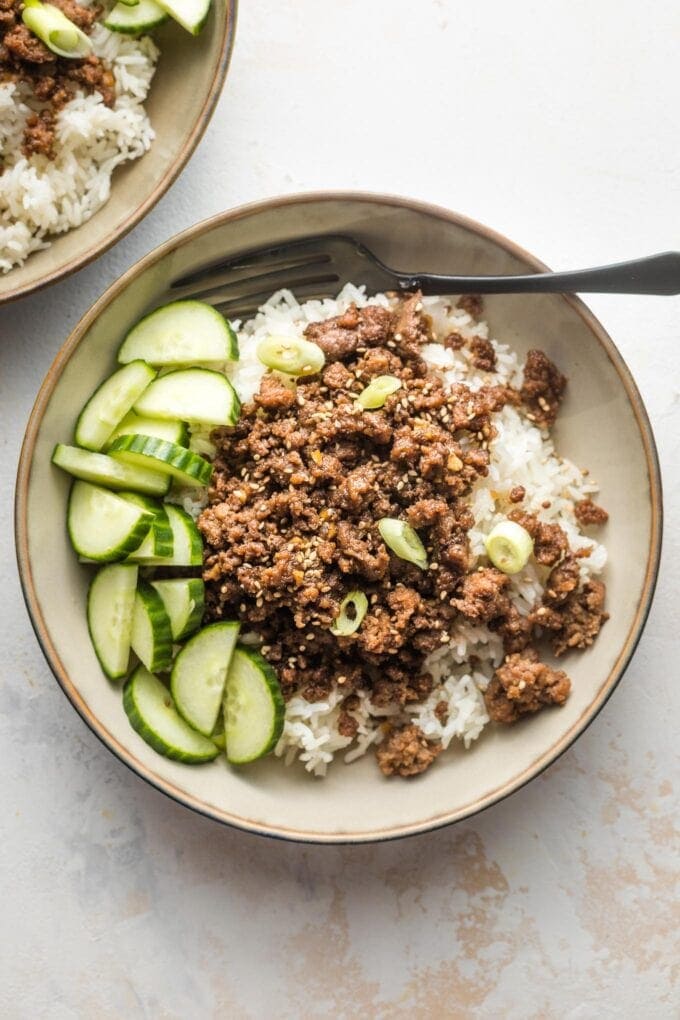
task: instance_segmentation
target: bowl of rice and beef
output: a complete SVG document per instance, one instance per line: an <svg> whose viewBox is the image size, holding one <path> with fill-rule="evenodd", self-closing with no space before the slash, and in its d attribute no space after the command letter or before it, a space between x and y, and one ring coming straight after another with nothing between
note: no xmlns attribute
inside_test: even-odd
<svg viewBox="0 0 680 1020"><path fill-rule="evenodd" d="M100 6L88 0L56 0L52 3L30 2L63 18L68 30L85 42L82 56L60 56L25 24L25 0L0 0L0 303L24 296L79 269L115 243L153 207L184 167L205 130L225 80L235 32L236 0L210 5L205 23L186 30L151 0L135 8L110 0ZM124 21L150 8L159 12L144 28L133 32ZM162 0L175 10L176 0ZM124 23L115 29L116 17Z"/></svg>
<svg viewBox="0 0 680 1020"><path fill-rule="evenodd" d="M391 197L332 194L293 197L241 208L200 224L148 255L101 298L68 339L43 385L28 428L17 490L17 546L25 596L38 638L60 684L85 720L114 753L160 790L208 816L264 834L325 842L360 842L421 832L469 816L514 791L549 765L586 727L615 688L639 638L652 598L660 546L661 496L653 437L638 392L614 344L584 305L572 296L424 296L368 293L359 279L326 297L305 300L286 290L275 292L249 319L232 321L240 356L220 367L240 399L240 417L232 424L193 434L190 445L213 462L210 484L168 496L193 516L203 542L204 624L238 620L242 642L265 660L282 698L281 721L272 754L238 769L219 759L195 769L160 756L128 725L117 685L103 677L89 640L83 609L89 576L69 551L62 527L69 482L49 464L50 443L73 427L73 412L114 367L117 341L149 310L171 300L171 282L231 255L314 233L345 234L363 242L388 264L437 272L512 273L542 269L535 258L483 227L439 208ZM312 351L312 363L293 378L262 355L271 342ZM56 508L45 525L45 499Z"/></svg>

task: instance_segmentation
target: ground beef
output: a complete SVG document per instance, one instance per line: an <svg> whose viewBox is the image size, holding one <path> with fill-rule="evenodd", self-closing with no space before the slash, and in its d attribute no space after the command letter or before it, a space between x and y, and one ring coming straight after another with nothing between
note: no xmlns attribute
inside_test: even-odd
<svg viewBox="0 0 680 1020"><path fill-rule="evenodd" d="M535 713L546 705L562 705L568 697L571 686L570 680L563 671L554 669L539 661L537 650L530 647L519 653L508 655L502 665L496 670L484 696L487 709L493 721L506 724L516 722L522 715Z"/></svg>
<svg viewBox="0 0 680 1020"><path fill-rule="evenodd" d="M358 723L355 717L351 715L348 711L342 710L338 718L337 728L340 735L344 737L354 738L358 730Z"/></svg>
<svg viewBox="0 0 680 1020"><path fill-rule="evenodd" d="M385 776L398 775L404 777L414 776L426 770L441 752L442 748L441 744L428 741L417 725L410 725L393 731L378 747L376 754L379 766Z"/></svg>
<svg viewBox="0 0 680 1020"><path fill-rule="evenodd" d="M531 536L534 542L533 556L540 565L551 567L560 561L567 553L569 549L569 544L565 531L558 525L542 521L534 514L515 509L508 514L509 518L523 527Z"/></svg>
<svg viewBox="0 0 680 1020"><path fill-rule="evenodd" d="M272 373L263 376L259 391L254 397L254 405L267 411L289 410L296 402L296 396L294 388L286 384L282 377Z"/></svg>
<svg viewBox="0 0 680 1020"><path fill-rule="evenodd" d="M581 526L596 525L601 525L608 521L609 515L607 511L593 502L589 497L576 503L574 509L575 515L578 522Z"/></svg>
<svg viewBox="0 0 680 1020"><path fill-rule="evenodd" d="M341 315L322 322L309 324L305 332L306 338L315 343L324 351L327 361L334 361L346 358L364 348L382 345L389 339L392 323L392 315L389 310L376 306L368 306L360 310L353 306Z"/></svg>
<svg viewBox="0 0 680 1020"><path fill-rule="evenodd" d="M82 6L74 0L50 0L53 6L58 7L66 17L70 20L86 34L90 33L98 15L98 11L97 7L92 7L88 8Z"/></svg>
<svg viewBox="0 0 680 1020"><path fill-rule="evenodd" d="M441 341L444 347L455 351L463 348L466 343L466 339L464 335L458 331L452 331Z"/></svg>
<svg viewBox="0 0 680 1020"><path fill-rule="evenodd" d="M483 299L481 295L475 294L468 294L460 297L457 302L457 307L466 312L474 318L479 318L483 311Z"/></svg>
<svg viewBox="0 0 680 1020"><path fill-rule="evenodd" d="M476 623L486 623L506 612L508 604L507 596L505 592L510 582L510 577L494 567L486 567L466 576L461 583L458 594L454 601L455 608L468 619Z"/></svg>
<svg viewBox="0 0 680 1020"><path fill-rule="evenodd" d="M469 346L472 356L472 361L474 366L478 369L483 371L494 372L496 369L496 354L493 345L490 340L475 335L470 341Z"/></svg>
<svg viewBox="0 0 680 1020"><path fill-rule="evenodd" d="M277 672L285 699L298 694L312 702L324 699L337 686L346 693L338 724L343 737L356 735L354 692L364 690L378 708L403 708L427 699L435 684L424 664L428 655L447 644L458 618L488 626L501 636L507 657L488 690L497 717L536 710L533 705L567 696L568 680L538 661L530 644L539 625L560 647L588 629L582 615L592 609L593 592L580 594L577 561L561 528L515 508L509 514L532 534L536 562L551 569L542 606L523 616L508 596L509 577L491 566L472 570L468 534L475 521L468 502L474 482L488 473L493 413L520 398L510 387L492 385L473 390L459 382L445 389L439 374L430 372L420 354L422 345L431 341L431 323L418 294L403 297L393 308L352 306L340 316L307 326L306 337L323 348L327 360L322 374L298 379L295 387L276 373L265 373L254 399L244 404L238 424L213 431L216 450L208 505L197 522L204 539L204 571L208 619L238 619L261 639L263 653ZM395 729L377 751L385 774L411 775L426 769L442 749L413 726ZM377 524L381 517L400 518L416 529L427 550L428 570L397 557L384 543ZM369 608L355 633L335 636L330 630L347 593L359 590L366 594ZM398 376L402 387L379 409L364 411L355 399L372 378L383 373ZM507 679L521 669L532 677L529 694ZM526 491L519 485L508 494L511 503L521 503ZM446 703L436 709L441 722L446 716Z"/></svg>
<svg viewBox="0 0 680 1020"><path fill-rule="evenodd" d="M434 709L434 713L441 725L445 725L448 720L449 714L449 707L446 701L443 700L438 702Z"/></svg>
<svg viewBox="0 0 680 1020"><path fill-rule="evenodd" d="M22 0L0 0L0 82L11 81L28 85L37 103L45 104L28 118L21 151L28 158L35 155L54 158L55 125L58 112L72 98L78 87L89 93L99 92L105 104L111 107L115 101L115 80L110 68L94 54L79 60L59 58L23 24L21 17ZM90 32L98 16L99 8L84 8L73 0L53 0L54 5L60 8L67 17L86 33Z"/></svg>
<svg viewBox="0 0 680 1020"><path fill-rule="evenodd" d="M27 119L22 151L27 158L35 154L40 154L50 158L54 157L55 125L55 115L51 110L47 109L37 114L30 115Z"/></svg>
<svg viewBox="0 0 680 1020"><path fill-rule="evenodd" d="M55 63L55 54L21 22L18 22L5 33L2 41L10 57L16 62L32 64Z"/></svg>
<svg viewBox="0 0 680 1020"><path fill-rule="evenodd" d="M566 379L542 351L533 349L528 352L524 370L524 381L520 392L522 400L528 411L528 417L540 427L549 428L554 424L567 383Z"/></svg>
<svg viewBox="0 0 680 1020"><path fill-rule="evenodd" d="M422 666L427 655L447 642L460 599L470 612L479 580L463 584L469 561L467 532L475 523L465 499L476 480L488 471L489 414L512 396L505 387L484 387L474 392L462 384L445 391L439 377L427 373L419 348L431 339L431 325L418 294L405 297L393 311L371 305L307 327L307 337L322 346L329 360L321 376L298 379L296 392L275 374L266 374L253 401L244 405L238 425L213 432L217 449L209 505L198 522L206 544L204 572L210 618L237 617L260 635L287 698L298 692L311 701L325 697L341 676L348 692L363 686L377 705L405 705L428 697L434 682ZM433 569L424 571L394 555L385 544L376 525L381 516L408 520L424 540ZM336 637L329 631L346 593L360 589L371 603L360 628L353 635ZM381 409L365 412L356 406L356 397L370 378L387 370L401 379L402 387ZM508 583L502 574L493 587Z"/></svg>
<svg viewBox="0 0 680 1020"><path fill-rule="evenodd" d="M609 614L604 611L606 589L602 582L595 580L589 580L579 589L574 590L556 607L545 606L546 612L537 617L543 627L553 632L552 643L554 654L559 656L576 649L582 650L592 644Z"/></svg>
<svg viewBox="0 0 680 1020"><path fill-rule="evenodd" d="M578 588L580 577L578 562L574 557L568 556L557 566L553 568L546 581L544 599L545 604L552 606L560 605Z"/></svg>

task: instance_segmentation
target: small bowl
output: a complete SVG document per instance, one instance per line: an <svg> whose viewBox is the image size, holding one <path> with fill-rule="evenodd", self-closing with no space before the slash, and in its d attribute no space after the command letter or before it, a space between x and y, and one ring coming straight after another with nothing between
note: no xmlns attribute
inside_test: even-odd
<svg viewBox="0 0 680 1020"><path fill-rule="evenodd" d="M209 122L224 84L233 46L237 16L237 0L223 0L213 3L207 22L199 36L193 37L174 21L168 21L153 33L160 50L160 57L145 106L156 136L148 152L139 159L124 164L114 171L109 200L84 225L52 238L50 247L31 254L23 265L0 277L0 305L32 293L69 275L93 261L133 228L156 204L182 171L198 144Z"/></svg>
<svg viewBox="0 0 680 1020"><path fill-rule="evenodd" d="M570 656L566 666L573 680L573 692L563 709L546 711L511 728L489 727L471 751L449 751L425 775L413 780L384 779L370 756L350 766L335 762L324 781L314 780L297 764L288 768L271 758L241 770L230 769L222 759L206 766L190 767L161 758L131 729L123 710L120 687L103 677L87 635L85 603L89 572L79 565L68 543L64 525L69 478L49 464L53 443L70 439L77 410L115 365L115 351L124 333L150 306L165 299L170 281L218 257L310 233L352 234L395 268L499 274L544 270L539 261L496 233L461 216L433 206L388 196L335 193L286 197L232 210L191 228L150 253L113 285L83 318L60 351L40 391L27 428L18 475L16 529L19 568L28 609L41 646L60 685L88 725L119 758L150 783L178 801L212 818L258 833L297 840L360 843L422 832L466 818L507 796L541 772L577 738L611 695L633 653L650 607L659 561L662 511L660 479L654 441L643 403L624 361L601 325L579 300L570 296L494 296L486 299L485 315L492 333L523 351L540 346L570 378L569 392L555 430L558 449L578 464L587 465L601 485L602 501L613 512L604 537L611 557L606 573L610 618L599 640L586 653Z"/></svg>

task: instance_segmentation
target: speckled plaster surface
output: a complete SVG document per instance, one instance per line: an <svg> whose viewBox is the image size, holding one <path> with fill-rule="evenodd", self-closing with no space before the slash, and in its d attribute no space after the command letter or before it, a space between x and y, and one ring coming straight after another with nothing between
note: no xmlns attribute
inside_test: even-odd
<svg viewBox="0 0 680 1020"><path fill-rule="evenodd" d="M667 1018L679 1015L678 791L680 476L680 300L595 297L589 302L620 347L637 378L657 435L666 489L665 550L658 591L644 638L619 689L594 724L562 759L531 785L468 824L403 842L357 848L299 847L239 834L193 815L144 785L95 740L58 690L41 657L21 602L13 558L10 498L21 436L38 385L71 326L105 286L150 248L193 221L243 201L309 188L350 187L398 192L448 205L499 229L556 267L574 267L680 246L680 147L678 129L680 7L672 0L659 0L651 7L623 0L462 4L451 0L346 0L337 4L243 0L232 73L214 121L189 168L146 221L103 259L63 285L0 312L0 441L2 585L0 589L0 747L2 828L0 1014L3 1018L191 1020L195 1017L482 1018Z"/></svg>

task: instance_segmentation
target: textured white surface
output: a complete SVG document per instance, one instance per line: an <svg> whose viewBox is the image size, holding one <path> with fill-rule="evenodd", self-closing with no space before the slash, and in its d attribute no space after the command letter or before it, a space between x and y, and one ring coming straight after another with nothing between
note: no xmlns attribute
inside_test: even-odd
<svg viewBox="0 0 680 1020"><path fill-rule="evenodd" d="M22 432L37 388L61 342L82 312L125 268L172 233L228 206L286 191L338 187L391 191L438 202L497 228L557 268L574 268L680 246L680 148L677 129L679 8L675 0L658 0L651 8L628 0L463 3L450 0L345 0L340 4L243 0L231 75L211 127L184 175L142 225L97 263L58 287L0 312L0 449L2 560L0 655L0 735L2 832L0 1016L14 1018L87 1018L300 1017L665 1018L678 1015L678 787L680 487L680 300L594 296L589 303L619 345L636 377L655 427L666 487L665 553L655 604L635 658L614 697L573 749L532 785L472 822L416 840L357 849L298 847L233 833L187 812L147 787L100 746L64 699L43 662L21 602L12 551L10 496Z"/></svg>

